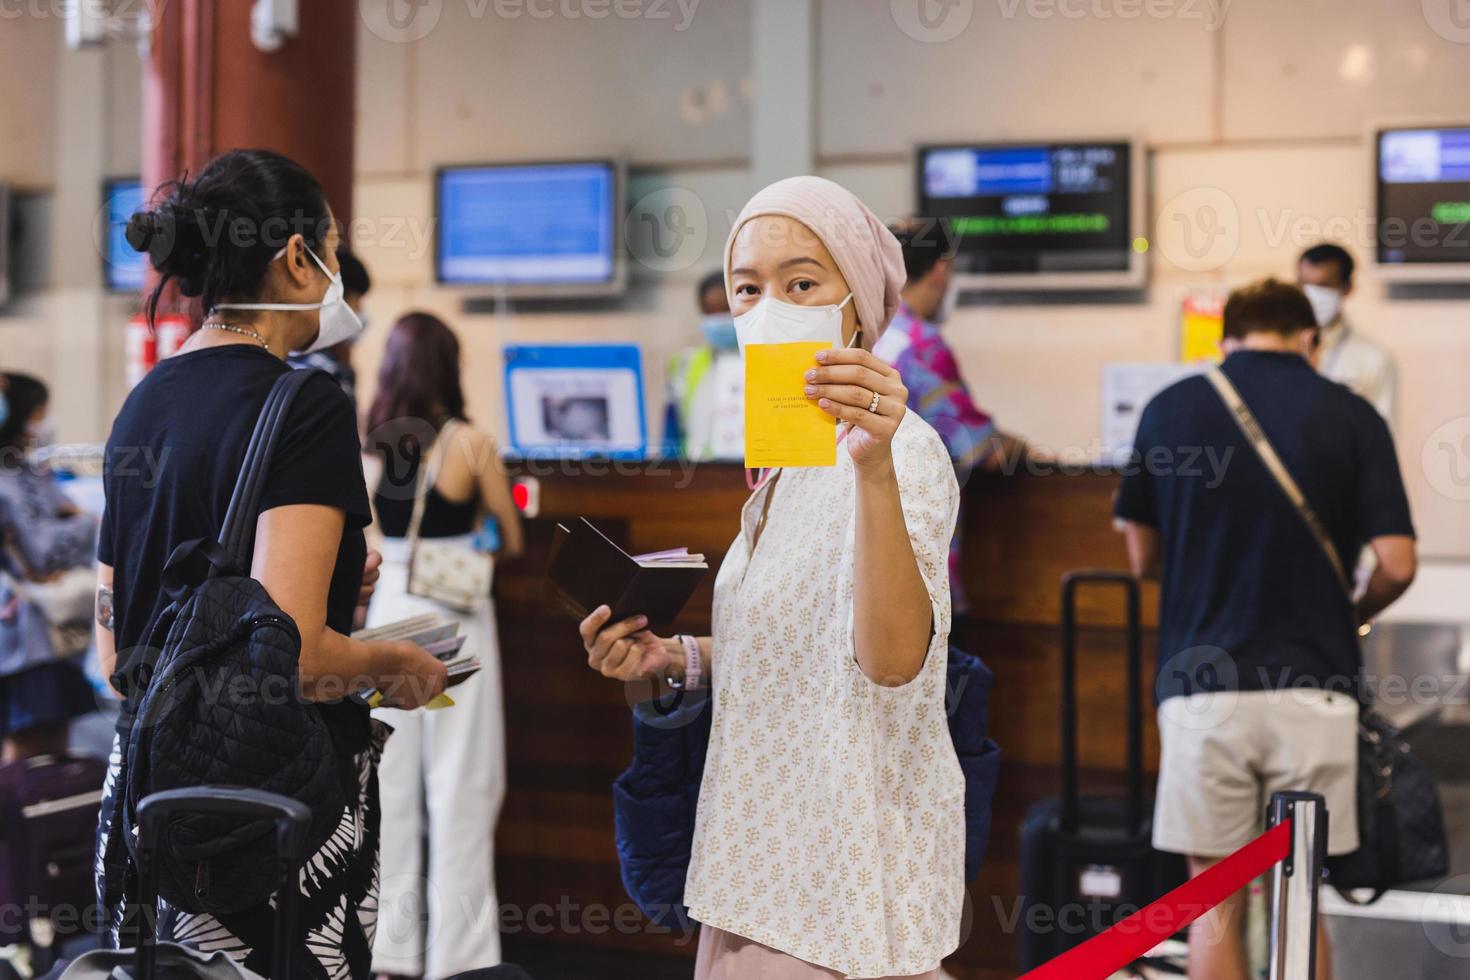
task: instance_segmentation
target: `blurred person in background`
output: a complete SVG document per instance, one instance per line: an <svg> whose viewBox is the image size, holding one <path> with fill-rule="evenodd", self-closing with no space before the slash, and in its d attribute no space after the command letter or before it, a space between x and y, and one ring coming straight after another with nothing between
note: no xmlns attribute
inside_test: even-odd
<svg viewBox="0 0 1470 980"><path fill-rule="evenodd" d="M998 430L990 416L975 404L942 330L957 304L959 290L953 275L953 256L957 244L945 223L930 219L915 219L889 226L902 247L906 282L895 319L872 350L875 355L897 368L908 389L908 407L938 431L955 466L957 478L962 488L975 467L996 472L1026 450L1022 442ZM963 612L967 606L960 575L960 544L965 520L962 509L950 551L951 596L955 612Z"/></svg>
<svg viewBox="0 0 1470 980"><path fill-rule="evenodd" d="M976 406L942 331L957 305L959 292L953 273L954 237L944 223L930 219L917 219L889 226L903 249L906 279L900 306L892 324L875 347L874 353L899 370L909 391L908 406L938 431L954 461L961 486L973 467L998 471L1021 443L997 429L990 415Z"/></svg>
<svg viewBox="0 0 1470 980"><path fill-rule="evenodd" d="M150 323L167 288L198 299L204 322L176 354L159 362L132 390L111 427L104 465L105 506L97 552L97 649L103 673L124 699L118 731L128 732L152 668L147 632L171 599L163 584L169 558L185 542L217 540L261 410L293 351L319 352L353 338L361 325L344 300L336 259L340 233L319 181L293 160L266 150L231 150L206 163L196 174L163 185L127 225L127 242L148 257L161 276L145 307ZM377 760L388 733L350 693L370 687L390 693L404 709L423 705L445 689L446 665L411 641L358 641L349 635L371 579L364 529L371 521L355 409L332 377L318 373L305 382L286 415L264 480L249 572L299 630L300 695L316 710L332 741L337 779L346 799L332 837L305 861L292 965L299 976L365 979L369 971L377 905L379 820ZM273 965L273 914L268 902L227 914L190 913L161 902L156 924L157 938L225 952L255 974L268 975ZM98 887L110 945L116 946L131 910L126 901L126 844L114 801L125 788L119 741L114 741L98 836ZM249 234L217 235L220 227L248 230Z"/></svg>
<svg viewBox="0 0 1470 980"><path fill-rule="evenodd" d="M1265 461L1212 380L1196 375L1168 387L1148 403L1140 418L1132 463L1121 482L1114 511L1122 523L1132 572L1161 582L1158 640L1158 714L1162 751L1153 831L1155 848L1188 856L1191 874L1199 875L1250 842L1263 830L1263 802L1279 789L1322 793L1330 811L1328 855L1357 850L1358 699L1362 660L1357 630L1403 594L1418 568L1414 531L1391 434L1368 401L1317 373L1309 362L1319 331L1312 307L1299 288L1269 279L1233 291L1224 308L1223 379L1235 390L1314 514L1321 540ZM1191 929L1189 976L1198 980L1246 980L1243 890L1197 921ZM1355 593L1347 570L1366 543L1378 562L1362 592ZM1229 462L1216 472L1181 460L1184 446ZM1318 977L1331 977L1328 932L1319 927Z"/></svg>
<svg viewBox="0 0 1470 980"><path fill-rule="evenodd" d="M665 444L668 455L693 460L739 460L744 458L744 368L726 293L723 272L715 271L703 278L696 289L701 316L700 327L706 343L675 352L666 366L667 404L665 415Z"/></svg>
<svg viewBox="0 0 1470 980"><path fill-rule="evenodd" d="M1311 304L1318 325L1322 330L1316 362L1319 371L1329 379L1342 383L1369 401L1392 428L1396 401L1396 369L1392 357L1386 349L1351 326L1342 312L1343 302L1353 291L1355 262L1350 253L1337 244L1321 243L1305 250L1298 262L1298 283Z"/></svg>
<svg viewBox="0 0 1470 980"><path fill-rule="evenodd" d="M506 784L505 728L497 629L491 596L482 596L471 611L454 610L409 592L409 565L414 543L409 534L416 494L424 495L418 537L475 549L475 532L489 516L497 533L500 556L513 557L522 552L522 525L492 437L467 419L462 391L460 345L452 329L432 314L417 312L403 316L391 327L366 423L365 459L374 476L374 507L384 559L368 622L371 627L426 613L457 619L466 641L461 654L478 656L483 668L453 689L454 707L430 713L380 709L377 716L395 729L379 768L383 809L383 884L373 962L376 974L438 979L500 963L493 839Z"/></svg>
<svg viewBox="0 0 1470 980"><path fill-rule="evenodd" d="M293 368L322 370L331 375L356 404L356 374L352 364L353 339L342 342L320 351L289 354L288 362ZM346 245L336 250L343 289L343 300L357 316L364 331L369 320L361 304L371 287L371 281L365 266Z"/></svg>
<svg viewBox="0 0 1470 980"><path fill-rule="evenodd" d="M0 762L64 753L67 747L70 720L96 711L96 701L78 660L90 647L90 605L96 582L88 583L97 537L97 518L83 513L66 497L54 475L30 462L31 453L50 442L48 387L31 375L3 374L4 407L0 411L0 739L4 739ZM73 592L74 615L56 611L67 604L66 591Z"/></svg>

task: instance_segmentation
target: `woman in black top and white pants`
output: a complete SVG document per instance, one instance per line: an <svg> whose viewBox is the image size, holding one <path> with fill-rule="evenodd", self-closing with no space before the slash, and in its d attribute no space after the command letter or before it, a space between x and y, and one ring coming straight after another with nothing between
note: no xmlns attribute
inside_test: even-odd
<svg viewBox="0 0 1470 980"><path fill-rule="evenodd" d="M185 297L200 297L204 326L175 355L159 364L131 393L114 423L106 451L105 508L99 543L98 646L103 671L124 699L123 727L146 676L148 627L168 600L161 587L165 560L180 542L217 536L260 409L291 351L314 350L348 339L361 326L342 300L336 262L338 232L318 182L298 164L271 152L234 150L208 163L195 178L164 185L150 207L132 216L127 238L163 276L147 307L151 318L165 286L173 281ZM349 638L369 565L363 530L370 518L352 404L327 375L306 383L290 412L266 481L250 573L294 621L301 635L300 670L303 697L315 703L331 733L348 797L337 831L301 871L300 946L292 952L296 977L340 978L368 976L374 925L378 821L375 766L387 730L346 694L375 686L402 707L416 707L445 689L445 666L411 642L360 642ZM160 907L159 936L207 950L223 950L263 975L271 968L273 911L265 905L219 918ZM113 759L106 792L114 793L118 759Z"/></svg>
<svg viewBox="0 0 1470 980"><path fill-rule="evenodd" d="M383 557L382 575L371 605L369 624L386 623L427 612L458 619L466 653L479 657L482 669L451 691L456 706L446 711L410 712L389 708L374 713L396 731L381 760L383 879L374 962L376 973L439 979L499 964L498 904L494 884L493 837L505 787L504 717L497 632L491 596L477 596L469 609L452 609L409 591L409 568L415 537L452 549L474 549L474 533L484 513L494 517L500 533L499 555L514 556L521 551L521 522L491 438L467 420L460 378L460 346L452 329L429 313L411 313L397 320L389 334L367 423L366 464L375 481L374 501ZM412 526L416 498L421 498L419 526Z"/></svg>

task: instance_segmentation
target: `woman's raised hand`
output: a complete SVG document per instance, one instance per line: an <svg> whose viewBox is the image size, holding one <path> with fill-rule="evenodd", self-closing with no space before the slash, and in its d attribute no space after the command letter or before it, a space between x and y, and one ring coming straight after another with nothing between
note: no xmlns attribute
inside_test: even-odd
<svg viewBox="0 0 1470 980"><path fill-rule="evenodd" d="M837 348L816 352L817 365L806 373L805 394L830 415L849 424L846 446L856 465L863 466L884 466L891 462L891 441L905 413L908 393L898 371L868 351L860 348Z"/></svg>
<svg viewBox="0 0 1470 980"><path fill-rule="evenodd" d="M590 667L608 677L624 680L641 680L659 675L674 662L671 644L648 631L646 617L639 616L608 625L612 610L606 605L601 605L581 622L579 628Z"/></svg>

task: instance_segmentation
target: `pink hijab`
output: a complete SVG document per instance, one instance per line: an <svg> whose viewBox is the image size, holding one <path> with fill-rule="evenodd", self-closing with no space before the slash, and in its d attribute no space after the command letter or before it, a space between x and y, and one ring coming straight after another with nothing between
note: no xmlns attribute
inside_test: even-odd
<svg viewBox="0 0 1470 980"><path fill-rule="evenodd" d="M727 293L732 291L731 276L733 245L742 227L754 217L777 214L794 219L810 229L829 251L853 293L858 319L864 331L864 346L870 348L890 323L898 307L906 277L900 244L891 232L854 194L835 182L814 176L799 176L775 182L756 194L745 206L736 221L725 247L724 264Z"/></svg>

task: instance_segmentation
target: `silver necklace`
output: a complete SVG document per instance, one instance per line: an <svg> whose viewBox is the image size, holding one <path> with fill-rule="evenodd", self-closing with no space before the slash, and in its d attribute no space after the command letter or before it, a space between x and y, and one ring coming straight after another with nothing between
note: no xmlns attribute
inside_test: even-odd
<svg viewBox="0 0 1470 980"><path fill-rule="evenodd" d="M201 324L202 328L227 331L249 337L259 342L261 346L269 350L269 345L265 338L253 329L216 321L206 321Z"/></svg>

